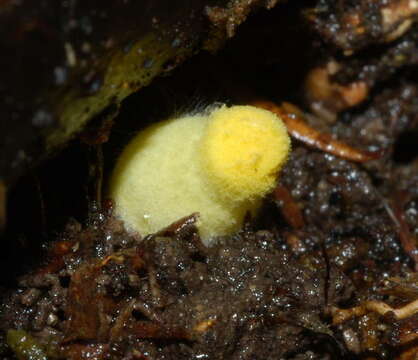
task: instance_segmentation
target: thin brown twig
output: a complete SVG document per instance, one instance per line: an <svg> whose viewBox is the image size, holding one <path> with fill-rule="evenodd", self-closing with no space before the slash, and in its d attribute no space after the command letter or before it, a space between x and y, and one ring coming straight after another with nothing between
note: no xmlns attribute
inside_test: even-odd
<svg viewBox="0 0 418 360"><path fill-rule="evenodd" d="M358 316L362 316L370 312L374 312L379 314L383 316L389 312L392 312L397 319L401 320L411 316L418 312L418 299L411 302L400 308L396 309L385 303L380 301L367 301L359 306L354 307L347 309L340 309L336 307L332 309L333 320L333 324L336 325L340 324L354 317Z"/></svg>
<svg viewBox="0 0 418 360"><path fill-rule="evenodd" d="M293 198L290 192L285 186L281 185L277 185L274 191L273 195L275 200L282 202L281 207L282 213L287 223L295 229L299 229L305 226L305 222L300 209L297 203Z"/></svg>
<svg viewBox="0 0 418 360"><path fill-rule="evenodd" d="M308 125L303 119L303 113L295 106L289 103L285 102L280 106L270 101L263 100L259 100L252 103L254 106L266 109L274 113L280 117L286 125L290 135L294 138L302 142L308 146L348 160L360 163L378 159L383 156L383 151L377 151L373 152L356 149L338 140L331 138L333 137L329 134L322 133Z"/></svg>

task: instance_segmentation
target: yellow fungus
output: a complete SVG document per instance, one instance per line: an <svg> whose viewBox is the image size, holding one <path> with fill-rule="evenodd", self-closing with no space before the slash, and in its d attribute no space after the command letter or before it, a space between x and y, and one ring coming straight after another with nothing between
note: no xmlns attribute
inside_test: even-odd
<svg viewBox="0 0 418 360"><path fill-rule="evenodd" d="M214 236L229 234L239 229L247 211L255 213L259 206L261 198L274 187L278 173L286 160L290 149L290 142L285 126L277 116L269 111L250 106L220 106L196 115L191 115L170 119L152 126L139 133L125 148L118 160L110 181L109 195L115 202L115 212L125 223L129 230L137 231L143 235L155 232L183 217L195 212L200 212L198 227L203 240L208 244Z"/></svg>
<svg viewBox="0 0 418 360"><path fill-rule="evenodd" d="M278 171L282 167L288 156L290 141L285 126L275 115L268 111L250 106L235 106L230 108L222 107L211 114L207 128L203 137L202 146L203 163L206 168L207 175L222 192L224 196L233 201L245 200L258 198L273 188L276 181Z"/></svg>

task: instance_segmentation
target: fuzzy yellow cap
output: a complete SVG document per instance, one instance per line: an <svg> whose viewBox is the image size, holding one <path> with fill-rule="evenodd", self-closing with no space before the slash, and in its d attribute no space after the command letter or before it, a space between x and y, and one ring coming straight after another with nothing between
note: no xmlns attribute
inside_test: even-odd
<svg viewBox="0 0 418 360"><path fill-rule="evenodd" d="M225 107L219 108L210 115L209 122L202 141L203 164L210 179L229 201L238 201L259 198L272 189L276 181L278 172L287 159L290 147L290 140L284 124L272 112L251 106L235 106L229 108Z"/></svg>
<svg viewBox="0 0 418 360"><path fill-rule="evenodd" d="M109 195L115 202L115 213L123 219L128 228L144 235L155 232L175 221L194 212L200 212L199 232L207 245L214 236L230 234L240 228L244 217L247 211L254 213L257 209L263 196L273 188L279 171L286 160L290 149L290 141L285 127L279 118L269 111L249 106L221 107L209 109L202 113L175 118L154 125L137 134L124 150L118 160L110 181Z"/></svg>

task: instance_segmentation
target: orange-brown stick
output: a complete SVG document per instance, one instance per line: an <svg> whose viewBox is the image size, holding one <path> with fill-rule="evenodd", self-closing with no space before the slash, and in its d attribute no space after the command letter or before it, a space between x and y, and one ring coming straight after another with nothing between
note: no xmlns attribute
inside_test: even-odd
<svg viewBox="0 0 418 360"><path fill-rule="evenodd" d="M282 202L282 213L285 219L288 223L291 226L295 229L298 229L304 227L305 223L300 209L298 205L287 188L282 185L278 185L274 191L274 195L275 200Z"/></svg>
<svg viewBox="0 0 418 360"><path fill-rule="evenodd" d="M132 332L134 336L140 339L178 339L191 340L192 336L184 329L176 327L171 327L167 328L159 324L153 322L147 321L139 321L132 325Z"/></svg>
<svg viewBox="0 0 418 360"><path fill-rule="evenodd" d="M389 312L392 312L397 319L404 319L413 315L418 312L418 300L413 301L400 308L395 309L383 302L379 301L365 301L362 305L347 309L341 309L335 308L333 311L333 324L335 325L340 324L355 316L360 316L364 315L369 312L374 312L379 314L383 316L384 315Z"/></svg>
<svg viewBox="0 0 418 360"><path fill-rule="evenodd" d="M340 141L333 139L330 134L324 134L310 127L303 119L303 114L298 108L291 104L285 102L280 106L270 101L259 100L252 103L252 105L271 111L277 115L284 121L291 136L309 146L323 151L348 160L361 163L380 158L384 152L381 151L371 152L356 149Z"/></svg>

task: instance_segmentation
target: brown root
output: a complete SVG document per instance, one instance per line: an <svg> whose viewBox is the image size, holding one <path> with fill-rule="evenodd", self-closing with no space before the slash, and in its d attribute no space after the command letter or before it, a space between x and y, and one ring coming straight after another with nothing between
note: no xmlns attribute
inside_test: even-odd
<svg viewBox="0 0 418 360"><path fill-rule="evenodd" d="M281 207L282 213L285 219L289 225L295 229L298 229L304 227L305 223L300 209L298 205L292 196L287 188L282 185L278 185L274 191L274 196L273 194L275 200L281 203Z"/></svg>
<svg viewBox="0 0 418 360"><path fill-rule="evenodd" d="M380 301L365 301L362 305L346 309L332 308L333 324L337 325L347 321L353 317L362 316L370 312L374 312L379 314L383 316L390 312L393 313L396 319L401 320L411 316L418 312L418 299L400 308L396 309L385 303Z"/></svg>
<svg viewBox="0 0 418 360"><path fill-rule="evenodd" d="M253 103L253 105L270 111L276 114L284 121L291 136L308 146L354 162L362 163L367 161L379 159L383 155L383 151L379 151L373 152L356 149L340 141L333 139L331 135L322 133L311 127L304 121L302 112L298 108L291 104L285 102L280 106L270 101L259 100Z"/></svg>

